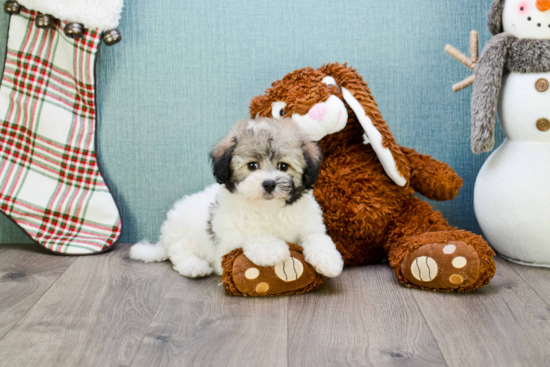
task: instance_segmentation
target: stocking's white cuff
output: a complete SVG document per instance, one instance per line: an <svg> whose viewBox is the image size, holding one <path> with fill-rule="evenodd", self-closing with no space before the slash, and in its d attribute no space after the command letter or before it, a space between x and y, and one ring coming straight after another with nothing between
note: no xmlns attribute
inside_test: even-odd
<svg viewBox="0 0 550 367"><path fill-rule="evenodd" d="M42 13L50 15L58 19L69 22L81 23L87 28L97 29L100 31L104 31L117 28L121 14L124 0L17 0L21 5L30 10L34 10Z"/></svg>

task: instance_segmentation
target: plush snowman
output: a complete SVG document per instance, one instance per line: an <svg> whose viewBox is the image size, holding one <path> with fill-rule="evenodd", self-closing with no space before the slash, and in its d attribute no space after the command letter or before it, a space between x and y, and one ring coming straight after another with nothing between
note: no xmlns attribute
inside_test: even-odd
<svg viewBox="0 0 550 367"><path fill-rule="evenodd" d="M510 261L526 265L550 267L550 0L494 0L489 15L489 28L494 37L488 42L478 60L466 58L462 55L453 55L466 64L474 68L472 104L472 149L475 153L490 152L494 145L495 113L507 138L490 156L480 171L475 184L474 201L475 213L483 232L491 246L503 257ZM455 90L462 88L468 84L468 80L456 85Z"/></svg>

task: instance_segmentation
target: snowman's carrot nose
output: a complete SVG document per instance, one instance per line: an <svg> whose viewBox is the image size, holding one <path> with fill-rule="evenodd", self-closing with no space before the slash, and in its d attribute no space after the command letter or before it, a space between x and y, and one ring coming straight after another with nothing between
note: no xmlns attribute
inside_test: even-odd
<svg viewBox="0 0 550 367"><path fill-rule="evenodd" d="M550 9L550 0L537 0L537 2L536 4L538 9L542 12L544 12Z"/></svg>

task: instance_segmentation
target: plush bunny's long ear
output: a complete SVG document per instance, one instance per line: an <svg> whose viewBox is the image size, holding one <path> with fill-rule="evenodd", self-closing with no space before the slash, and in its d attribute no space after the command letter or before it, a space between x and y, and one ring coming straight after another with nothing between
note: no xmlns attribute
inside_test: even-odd
<svg viewBox="0 0 550 367"><path fill-rule="evenodd" d="M363 128L368 139L385 171L392 180L399 186L404 186L407 184L407 180L399 172L396 162L390 149L383 146L383 138L380 132L376 128L371 120L359 102L346 88L342 87L343 95L346 102L352 109Z"/></svg>
<svg viewBox="0 0 550 367"><path fill-rule="evenodd" d="M403 152L395 140L392 134L381 115L367 85L356 71L345 64L343 65L335 63L324 66L321 70L326 74L334 78L335 84L341 87L345 101L353 111L356 116L387 175L399 186L405 186L409 180L410 174L410 168L409 163Z"/></svg>

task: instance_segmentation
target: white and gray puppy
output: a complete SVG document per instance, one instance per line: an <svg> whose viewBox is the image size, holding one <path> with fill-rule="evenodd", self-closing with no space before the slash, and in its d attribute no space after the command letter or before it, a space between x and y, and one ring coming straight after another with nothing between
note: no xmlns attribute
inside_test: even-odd
<svg viewBox="0 0 550 367"><path fill-rule="evenodd" d="M237 248L243 248L245 255L254 263L260 266L272 266L291 257L287 243L293 243L302 247L305 258L319 273L329 277L335 277L343 271L343 260L331 238L327 235L321 210L312 193L313 185L317 178L322 157L318 146L301 133L296 124L289 119L240 120L214 148L211 154L214 174L219 184L213 185L198 193L184 198L176 203L162 226L160 240L155 246L143 241L133 246L129 255L134 259L149 262L171 260L176 271L187 277L202 277L214 273L221 275L222 271L221 262L224 255Z"/></svg>

